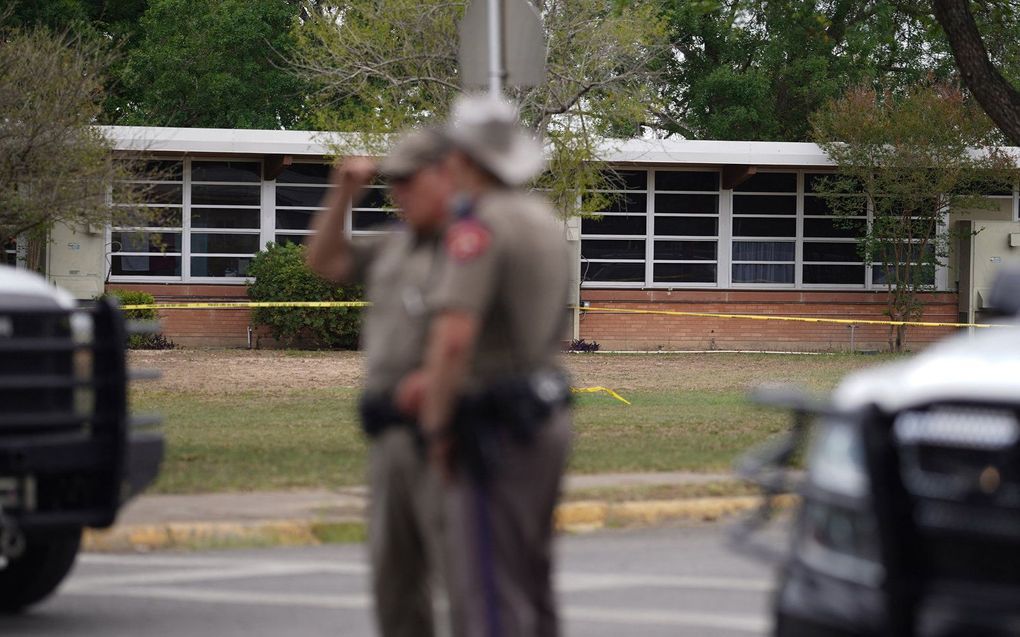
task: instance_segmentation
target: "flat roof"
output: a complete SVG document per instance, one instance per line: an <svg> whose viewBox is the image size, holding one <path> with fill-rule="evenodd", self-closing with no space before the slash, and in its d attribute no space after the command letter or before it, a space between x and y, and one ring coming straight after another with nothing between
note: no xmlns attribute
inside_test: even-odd
<svg viewBox="0 0 1020 637"><path fill-rule="evenodd" d="M325 156L332 155L331 143L342 145L346 136L352 142L354 136L320 131L116 126L104 126L100 129L112 139L116 150L154 153ZM605 140L599 147L601 159L611 163L640 164L664 164L826 167L835 165L815 143L660 139L628 139L624 140ZM1007 148L1007 152L1020 159L1020 148Z"/></svg>

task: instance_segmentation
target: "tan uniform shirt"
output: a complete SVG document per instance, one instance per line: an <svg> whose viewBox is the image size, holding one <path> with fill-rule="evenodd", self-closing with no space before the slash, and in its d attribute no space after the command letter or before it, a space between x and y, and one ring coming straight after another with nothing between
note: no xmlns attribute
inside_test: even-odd
<svg viewBox="0 0 1020 637"><path fill-rule="evenodd" d="M430 313L428 299L443 263L439 236L421 237L408 228L399 226L389 234L363 243L355 243L352 253L354 259L353 280L366 286L366 298L371 304L366 310L362 325L361 338L366 360L365 390L371 392L393 390L402 378L422 365Z"/></svg>
<svg viewBox="0 0 1020 637"><path fill-rule="evenodd" d="M441 273L434 301L435 310L454 309L474 312L482 322L468 386L474 388L507 377L555 367L567 324L567 304L569 284L569 254L562 224L545 198L510 190L499 190L488 194L477 202L473 214L454 222L448 230L444 241L447 261Z"/></svg>

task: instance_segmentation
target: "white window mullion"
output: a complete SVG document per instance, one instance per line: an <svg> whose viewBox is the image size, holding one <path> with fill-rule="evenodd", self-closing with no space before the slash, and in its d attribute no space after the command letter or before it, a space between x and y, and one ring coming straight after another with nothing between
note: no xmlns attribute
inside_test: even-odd
<svg viewBox="0 0 1020 637"><path fill-rule="evenodd" d="M731 288L732 262L732 209L733 189L725 190L721 189L719 197L719 207L717 269L718 285L722 288Z"/></svg>
<svg viewBox="0 0 1020 637"><path fill-rule="evenodd" d="M654 212L655 170L649 168L646 172L646 219L645 242L645 279L644 286L649 287L654 286L654 241L655 235Z"/></svg>
<svg viewBox="0 0 1020 637"><path fill-rule="evenodd" d="M275 242L275 199L276 179L271 180L262 181L261 196L260 233L260 239L259 250L263 250L268 242L272 241Z"/></svg>
<svg viewBox="0 0 1020 637"><path fill-rule="evenodd" d="M797 192L795 234L795 269L794 286L799 289L803 286L803 256L804 234L804 208L805 176L803 172L797 172Z"/></svg>
<svg viewBox="0 0 1020 637"><path fill-rule="evenodd" d="M182 225L181 250L182 255L181 272L182 281L186 282L190 281L191 275L191 197L191 157L185 157L183 161Z"/></svg>

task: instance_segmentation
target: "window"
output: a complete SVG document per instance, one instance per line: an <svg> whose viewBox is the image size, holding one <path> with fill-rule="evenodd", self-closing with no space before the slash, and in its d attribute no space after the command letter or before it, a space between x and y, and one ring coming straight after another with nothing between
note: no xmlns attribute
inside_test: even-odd
<svg viewBox="0 0 1020 637"><path fill-rule="evenodd" d="M810 173L805 175L803 242L803 284L808 285L849 285L864 286L866 282L865 266L856 239L867 231L867 203L863 196L842 195L835 206L830 199L815 194L821 190L828 175L824 173Z"/></svg>
<svg viewBox="0 0 1020 637"><path fill-rule="evenodd" d="M15 266L17 265L17 243L15 239L4 245L0 253L0 264Z"/></svg>
<svg viewBox="0 0 1020 637"><path fill-rule="evenodd" d="M112 190L113 205L138 210L134 223L124 220L125 225L112 228L110 235L110 272L112 276L129 279L135 277L170 279L180 279L182 275L182 236L184 229L184 166L181 160L139 160L138 179L115 184Z"/></svg>
<svg viewBox="0 0 1020 637"><path fill-rule="evenodd" d="M283 170L276 180L275 211L275 242L280 243L296 243L303 244L311 233L312 218L321 210L322 202L328 190L330 165L323 163L294 163Z"/></svg>
<svg viewBox="0 0 1020 637"><path fill-rule="evenodd" d="M793 285L796 280L797 200L797 173L763 172L752 176L734 189L732 210L731 279L733 284L763 284L775 286Z"/></svg>
<svg viewBox="0 0 1020 637"><path fill-rule="evenodd" d="M251 259L260 247L261 209L262 186L261 179L261 161L219 161L191 160L190 205L190 226L189 241L191 278L237 278L246 276Z"/></svg>
<svg viewBox="0 0 1020 637"><path fill-rule="evenodd" d="M582 219L581 269L582 281L608 283L643 284L646 278L646 239L648 231L647 171L627 170L618 172L611 176L611 188L592 194L602 202L599 218Z"/></svg>
<svg viewBox="0 0 1020 637"><path fill-rule="evenodd" d="M655 170L654 175L654 235L652 279L654 283L689 284L715 284L717 280L720 185L719 173L705 171Z"/></svg>

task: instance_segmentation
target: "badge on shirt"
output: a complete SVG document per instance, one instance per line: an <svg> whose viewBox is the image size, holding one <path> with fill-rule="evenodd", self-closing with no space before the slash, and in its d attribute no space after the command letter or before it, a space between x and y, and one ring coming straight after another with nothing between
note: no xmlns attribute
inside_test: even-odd
<svg viewBox="0 0 1020 637"><path fill-rule="evenodd" d="M470 219L457 222L448 230L446 238L446 247L448 252L454 260L461 263L470 261L485 253L490 244L491 236L487 228L477 220Z"/></svg>

